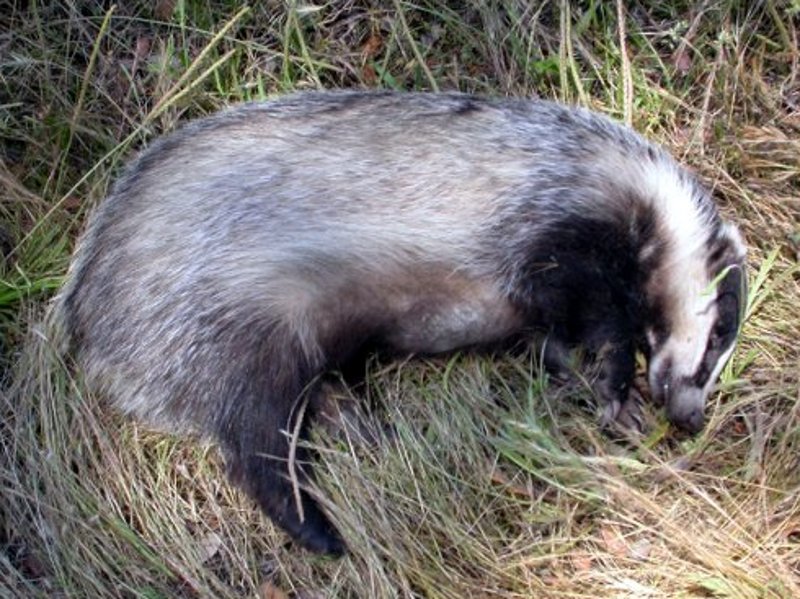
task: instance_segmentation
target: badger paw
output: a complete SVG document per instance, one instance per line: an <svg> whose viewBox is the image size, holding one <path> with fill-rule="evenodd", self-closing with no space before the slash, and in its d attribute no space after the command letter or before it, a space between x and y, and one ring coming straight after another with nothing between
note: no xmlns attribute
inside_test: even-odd
<svg viewBox="0 0 800 599"><path fill-rule="evenodd" d="M297 543L310 551L335 557L343 555L346 551L346 546L335 528L314 502L304 495L303 499L304 507L304 518L301 522L294 514L283 514L275 520L290 536Z"/></svg>

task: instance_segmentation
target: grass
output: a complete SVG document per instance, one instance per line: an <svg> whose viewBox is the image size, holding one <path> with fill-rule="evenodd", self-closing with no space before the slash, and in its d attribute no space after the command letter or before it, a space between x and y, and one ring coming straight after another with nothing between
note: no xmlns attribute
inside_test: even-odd
<svg viewBox="0 0 800 599"><path fill-rule="evenodd" d="M798 301L800 294L800 64L797 2L614 3L532 3L510 0L487 3L391 2L255 3L248 10L227 2L162 0L154 3L12 2L0 25L0 249L0 330L3 380L0 426L0 595L12 597L510 597L669 597L788 598L800 596L800 369ZM465 356L373 366L362 389L331 388L332 416L316 435L320 497L340 525L352 552L338 561L293 550L244 496L227 486L216 449L149 432L105 409L58 360L40 323L46 302L63 279L76 233L133 149L184 121L230 104L300 89L337 87L460 90L495 95L541 96L579 103L613 115L667 146L712 186L725 214L740 225L750 247L750 303L740 345L709 404L709 426L693 440L677 437L654 409L652 433L638 444L622 444L599 433L589 390L583 384L555 385L538 367L537 355L498 358Z"/></svg>

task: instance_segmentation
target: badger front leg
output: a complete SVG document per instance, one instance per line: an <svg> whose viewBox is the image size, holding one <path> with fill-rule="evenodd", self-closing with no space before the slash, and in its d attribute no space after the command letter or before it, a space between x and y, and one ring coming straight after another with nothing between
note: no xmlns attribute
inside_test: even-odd
<svg viewBox="0 0 800 599"><path fill-rule="evenodd" d="M596 392L604 406L601 418L601 426L608 427L618 426L625 430L643 432L644 427L639 395L633 388L633 381L635 374L635 344L631 341L616 342L608 341L597 352L597 357L601 364L597 384Z"/></svg>
<svg viewBox="0 0 800 599"><path fill-rule="evenodd" d="M574 369L568 348L579 346L586 350L599 365L599 373L592 388L602 410L600 422L603 428L617 428L642 432L643 422L641 411L641 398L633 388L636 345L629 321L621 311L608 310L608 305L603 306L604 310L598 310L599 303L594 303L573 312L575 316L569 325L563 322L552 327L546 340L543 353L545 364L549 371L557 373L569 372Z"/></svg>
<svg viewBox="0 0 800 599"><path fill-rule="evenodd" d="M224 451L231 480L245 490L271 519L301 545L312 551L340 555L344 550L344 544L333 526L317 504L305 491L296 488L291 479L290 468L299 474L294 480L302 483L308 480L299 469L308 456L305 449L299 446L290 461L291 433L298 429L301 444L306 437L311 408L304 416L300 408L310 391L309 386L322 368L307 358L298 340L275 334L259 336L249 331L250 344L245 343L235 355L243 359L234 376L221 383L227 394L224 409L216 424L216 432Z"/></svg>

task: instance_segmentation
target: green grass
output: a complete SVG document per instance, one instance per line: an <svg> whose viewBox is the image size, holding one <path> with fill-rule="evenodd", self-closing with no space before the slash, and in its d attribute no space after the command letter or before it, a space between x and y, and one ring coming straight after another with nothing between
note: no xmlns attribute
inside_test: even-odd
<svg viewBox="0 0 800 599"><path fill-rule="evenodd" d="M800 265L800 55L797 2L625 3L622 24L616 2L537 3L509 0L488 3L393 2L255 3L247 9L230 2L122 2L111 11L99 2L15 2L5 11L0 28L0 242L0 337L3 341L0 434L0 596L149 597L663 597L790 598L800 596ZM708 427L693 440L676 436L657 409L649 409L652 432L639 442L617 442L599 432L590 383L554 384L538 366L538 356L454 357L372 366L362 388L330 387L330 415L315 436L320 499L340 525L352 552L336 561L293 549L245 497L227 485L215 448L150 432L108 410L58 358L41 323L46 305L65 275L75 237L125 160L141 145L186 121L239 101L256 100L298 89L341 87L452 90L561 99L610 114L666 146L713 187L724 214L739 224L750 247L750 298L741 343L710 402Z"/></svg>

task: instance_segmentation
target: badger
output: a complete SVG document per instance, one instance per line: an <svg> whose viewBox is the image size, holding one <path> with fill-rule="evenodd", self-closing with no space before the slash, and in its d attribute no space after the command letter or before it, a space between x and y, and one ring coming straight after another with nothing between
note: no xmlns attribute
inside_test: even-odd
<svg viewBox="0 0 800 599"><path fill-rule="evenodd" d="M87 384L123 411L158 429L197 434L219 443L232 481L245 490L268 516L302 546L315 551L340 554L345 546L334 525L289 471L290 457L308 459L305 449L291 445L289 431L304 439L316 404L309 400L322 374L342 368L372 347L410 356L492 346L514 338L544 335L553 362L578 345L601 360L595 391L607 421L635 422L633 391L637 350L647 357L649 389L674 424L693 433L703 428L705 401L735 345L745 300L744 245L736 228L721 219L709 193L663 150L612 120L589 111L542 100L484 98L453 93L305 92L270 101L241 105L191 123L151 144L127 169L91 217L54 308L54 320Z"/></svg>

